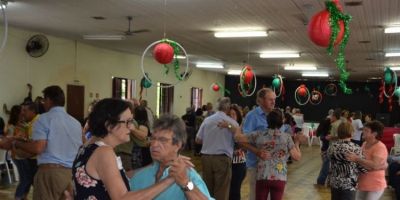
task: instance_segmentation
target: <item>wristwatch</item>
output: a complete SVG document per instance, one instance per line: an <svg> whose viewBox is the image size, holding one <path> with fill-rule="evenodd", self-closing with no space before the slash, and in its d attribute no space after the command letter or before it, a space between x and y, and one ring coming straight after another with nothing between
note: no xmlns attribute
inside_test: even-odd
<svg viewBox="0 0 400 200"><path fill-rule="evenodd" d="M228 124L228 128L231 129L232 129L232 125L230 124Z"/></svg>
<svg viewBox="0 0 400 200"><path fill-rule="evenodd" d="M194 185L192 181L189 181L185 187L182 187L182 190L186 192L187 191L192 191L194 189Z"/></svg>

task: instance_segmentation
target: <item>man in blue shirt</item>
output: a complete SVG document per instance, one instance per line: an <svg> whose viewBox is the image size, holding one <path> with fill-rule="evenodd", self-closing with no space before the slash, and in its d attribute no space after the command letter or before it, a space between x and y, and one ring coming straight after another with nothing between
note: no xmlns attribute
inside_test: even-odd
<svg viewBox="0 0 400 200"><path fill-rule="evenodd" d="M131 191L135 191L147 188L163 179L174 176L175 182L156 197L155 200L180 200L186 199L201 200L212 199L207 189L206 185L197 172L186 164L179 156L179 152L184 146L187 137L184 122L176 116L170 115L164 115L154 122L154 131L150 139L150 150L153 161L152 164L137 171L130 180Z"/></svg>
<svg viewBox="0 0 400 200"><path fill-rule="evenodd" d="M218 100L217 105L217 112L214 114L206 118L201 125L197 134L196 142L203 144L201 151L202 157L201 156L203 171L203 177L212 196L219 200L227 200L229 197L229 192L232 173L232 167L231 169L234 143L233 134L230 129L234 127L239 127L238 123L227 115L230 110L231 103L229 97L223 97ZM229 124L228 128L219 127L219 123L224 121Z"/></svg>
<svg viewBox="0 0 400 200"><path fill-rule="evenodd" d="M47 112L41 115L37 121L33 125L32 141L28 142L13 140L12 144L15 148L19 148L23 150L37 155L38 170L35 176L33 198L35 200L46 200L61 199L64 191L71 187L71 181L72 173L71 168L79 147L82 145L82 129L80 123L66 112L64 108L65 102L65 96L63 90L58 86L49 86L43 90L44 98L44 107Z"/></svg>
<svg viewBox="0 0 400 200"><path fill-rule="evenodd" d="M243 124L243 130L244 134L248 134L255 131L266 131L268 127L266 118L269 112L271 112L275 106L275 102L276 96L275 92L269 88L261 88L257 93L257 97L256 101L258 106L247 114ZM250 191L249 192L249 200L255 200L256 171L257 163L257 156L249 151L248 150L246 157L247 175L248 173Z"/></svg>

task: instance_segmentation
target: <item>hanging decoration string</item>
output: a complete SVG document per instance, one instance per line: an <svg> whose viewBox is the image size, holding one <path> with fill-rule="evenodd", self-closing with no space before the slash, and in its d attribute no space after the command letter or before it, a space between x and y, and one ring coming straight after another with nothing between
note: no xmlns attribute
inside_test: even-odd
<svg viewBox="0 0 400 200"><path fill-rule="evenodd" d="M4 25L4 29L3 38L0 48L0 54L3 51L6 45L8 37L8 21L6 13L6 7L7 1L0 0L0 5L2 12Z"/></svg>
<svg viewBox="0 0 400 200"><path fill-rule="evenodd" d="M345 65L344 51L348 41L350 34L349 22L350 22L352 18L351 16L340 11L334 1L326 1L325 5L330 14L330 19L329 19L331 31L331 35L329 45L327 49L329 55L333 55L334 44L339 32L339 21L343 21L344 25L344 36L342 42L340 43L339 50L337 57L335 61L340 73L339 85L342 90L344 94L351 94L352 90L346 86L346 82L350 74L350 73L346 71Z"/></svg>
<svg viewBox="0 0 400 200"><path fill-rule="evenodd" d="M251 96L255 93L257 84L256 74L253 72L251 67L247 65L243 67L240 76L240 81L238 86L239 92L240 93L242 97L247 97ZM254 82L254 86L253 84Z"/></svg>

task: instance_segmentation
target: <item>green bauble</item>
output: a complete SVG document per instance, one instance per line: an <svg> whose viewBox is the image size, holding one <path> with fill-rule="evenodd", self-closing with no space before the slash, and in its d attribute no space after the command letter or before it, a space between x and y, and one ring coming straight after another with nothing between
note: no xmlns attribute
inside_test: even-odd
<svg viewBox="0 0 400 200"><path fill-rule="evenodd" d="M398 97L400 98L400 87L399 87L395 90L394 94Z"/></svg>
<svg viewBox="0 0 400 200"><path fill-rule="evenodd" d="M274 78L272 82L272 86L275 88L278 88L279 87L281 83L280 84L280 79L278 78Z"/></svg>

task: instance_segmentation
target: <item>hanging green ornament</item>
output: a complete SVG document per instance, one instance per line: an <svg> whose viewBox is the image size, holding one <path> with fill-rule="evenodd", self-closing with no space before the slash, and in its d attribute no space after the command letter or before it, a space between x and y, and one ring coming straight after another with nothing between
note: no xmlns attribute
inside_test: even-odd
<svg viewBox="0 0 400 200"><path fill-rule="evenodd" d="M390 68L386 67L384 73L384 78L385 84L392 84L393 82L392 72Z"/></svg>
<svg viewBox="0 0 400 200"><path fill-rule="evenodd" d="M395 91L394 95L395 94L399 99L400 97L400 87L398 87Z"/></svg>
<svg viewBox="0 0 400 200"><path fill-rule="evenodd" d="M280 79L277 77L275 77L272 82L272 86L275 88L279 88L281 83L280 84Z"/></svg>

